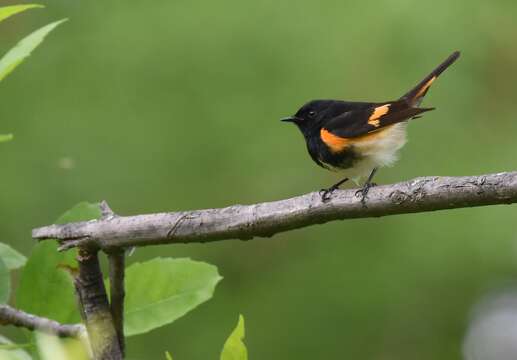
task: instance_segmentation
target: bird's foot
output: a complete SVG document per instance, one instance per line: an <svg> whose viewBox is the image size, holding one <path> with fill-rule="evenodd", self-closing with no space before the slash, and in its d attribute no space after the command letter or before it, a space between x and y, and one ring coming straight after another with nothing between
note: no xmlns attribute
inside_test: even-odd
<svg viewBox="0 0 517 360"><path fill-rule="evenodd" d="M349 178L344 178L330 187L326 189L321 189L319 193L323 202L330 200L332 193L336 190L344 183L349 180L347 179Z"/></svg>
<svg viewBox="0 0 517 360"><path fill-rule="evenodd" d="M329 201L331 197L333 192L339 187L336 186L332 186L326 189L321 189L319 192L322 202L325 202Z"/></svg>
<svg viewBox="0 0 517 360"><path fill-rule="evenodd" d="M367 197L367 195L371 187L377 186L377 184L372 182L366 182L362 188L356 191L355 196L357 197L361 196L361 202L364 206L365 205Z"/></svg>

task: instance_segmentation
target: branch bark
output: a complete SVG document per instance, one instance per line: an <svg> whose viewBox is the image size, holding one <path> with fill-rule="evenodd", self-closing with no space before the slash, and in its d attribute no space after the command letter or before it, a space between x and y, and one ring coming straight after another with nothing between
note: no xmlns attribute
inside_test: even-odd
<svg viewBox="0 0 517 360"><path fill-rule="evenodd" d="M114 325L99 263L97 251L91 251L80 247L77 258L79 266L79 272L74 281L75 288L79 299L81 314L86 325L94 360L121 360L123 357Z"/></svg>
<svg viewBox="0 0 517 360"><path fill-rule="evenodd" d="M122 355L123 357L125 354L125 341L123 328L124 314L125 284L125 249L118 249L108 254L109 267L110 293L110 308L114 326ZM108 220L117 217L106 201L100 202L101 218L103 220Z"/></svg>
<svg viewBox="0 0 517 360"><path fill-rule="evenodd" d="M81 338L86 334L84 326L81 324L62 324L56 321L24 312L7 305L0 305L0 324L5 325L11 325L26 328L26 329L39 331L61 337L70 337Z"/></svg>
<svg viewBox="0 0 517 360"><path fill-rule="evenodd" d="M110 307L115 329L122 354L123 356L125 352L124 326L123 324L124 318L124 310L125 288L124 284L125 278L125 254L123 249L119 251L108 254L109 266L110 292Z"/></svg>
<svg viewBox="0 0 517 360"><path fill-rule="evenodd" d="M346 190L336 191L329 202L322 202L319 194L316 192L285 200L251 205L236 205L225 208L164 213L113 218L101 220L50 226L34 229L32 233L33 238L41 240L54 238L61 242L61 251L77 246L86 247L108 251L127 247L177 243L205 242L229 239L238 239L247 240L256 237L270 237L276 233L337 220L372 217L498 204L508 204L517 202L517 171L479 176L457 177L423 177L400 183L374 187L370 191L364 205L355 194L356 190Z"/></svg>

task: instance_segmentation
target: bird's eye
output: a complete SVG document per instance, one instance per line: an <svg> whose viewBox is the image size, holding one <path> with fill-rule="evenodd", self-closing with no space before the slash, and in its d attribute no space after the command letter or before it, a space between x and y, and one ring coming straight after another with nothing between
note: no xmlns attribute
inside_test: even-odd
<svg viewBox="0 0 517 360"><path fill-rule="evenodd" d="M315 117L316 113L315 111L310 111L308 114L308 116L312 118Z"/></svg>

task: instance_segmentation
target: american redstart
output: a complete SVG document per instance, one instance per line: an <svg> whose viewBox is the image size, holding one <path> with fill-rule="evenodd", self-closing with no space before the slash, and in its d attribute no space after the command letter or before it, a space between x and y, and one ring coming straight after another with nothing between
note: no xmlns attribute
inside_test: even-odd
<svg viewBox="0 0 517 360"><path fill-rule="evenodd" d="M370 188L373 184L372 179L379 167L392 165L397 159L397 151L406 143L406 126L408 120L419 118L422 113L435 109L418 107L432 84L440 74L458 59L460 52L456 51L412 89L397 100L381 102L355 102L336 100L312 100L305 104L292 116L283 118L282 121L292 122L296 124L304 136L309 154L317 164L327 169L342 171L346 177L327 189L322 189L320 193L323 201L327 201L334 190L349 179L359 184L360 179L368 175L362 189L356 193L361 194L363 202Z"/></svg>

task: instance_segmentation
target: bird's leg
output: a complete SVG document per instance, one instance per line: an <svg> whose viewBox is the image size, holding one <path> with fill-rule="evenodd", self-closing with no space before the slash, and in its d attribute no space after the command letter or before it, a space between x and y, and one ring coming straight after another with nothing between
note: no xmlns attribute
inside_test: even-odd
<svg viewBox="0 0 517 360"><path fill-rule="evenodd" d="M349 180L348 178L344 178L330 187L326 189L322 189L320 190L321 200L324 202L328 201L330 199L332 192L333 192L340 187L339 186Z"/></svg>
<svg viewBox="0 0 517 360"><path fill-rule="evenodd" d="M379 168L373 168L373 169L367 179L362 188L363 189L358 190L355 195L357 196L362 195L361 201L364 205L368 193L370 188L376 186L376 184L372 182L372 180L374 176L378 169Z"/></svg>

